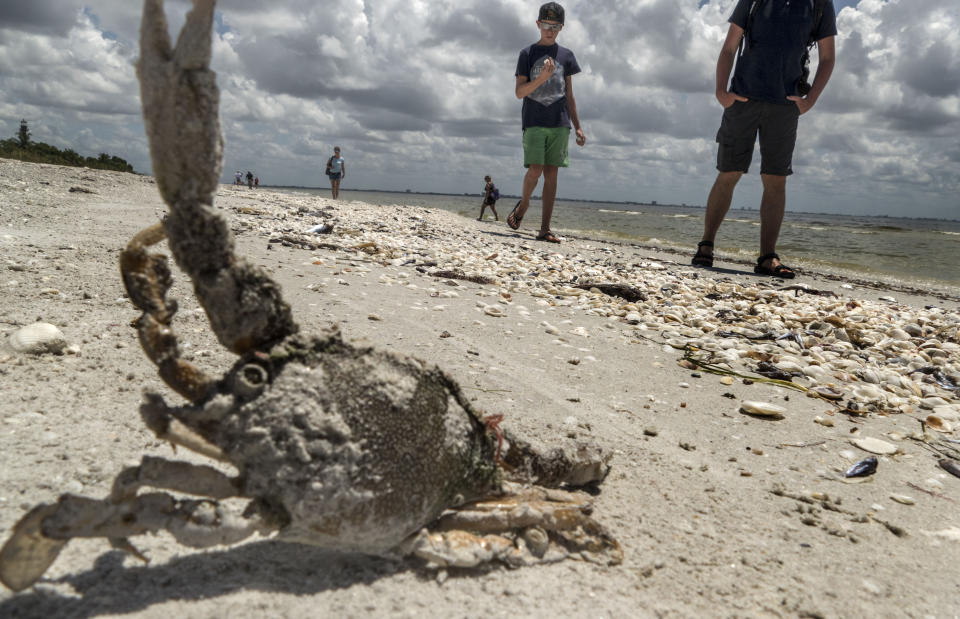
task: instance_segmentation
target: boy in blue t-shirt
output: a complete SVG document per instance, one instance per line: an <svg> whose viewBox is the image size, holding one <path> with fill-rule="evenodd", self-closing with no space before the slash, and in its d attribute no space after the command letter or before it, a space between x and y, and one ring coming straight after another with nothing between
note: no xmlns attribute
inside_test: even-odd
<svg viewBox="0 0 960 619"><path fill-rule="evenodd" d="M715 236L731 204L734 189L741 176L748 171L758 134L760 143L763 192L761 203L760 256L754 269L756 273L790 279L796 276L794 270L781 263L775 249L785 209L785 189L787 176L792 174L792 156L795 146L799 116L811 110L826 86L835 64L836 15L832 0L739 0L729 20L730 26L717 63L716 97L725 110L716 139L718 143L717 178L708 196L703 236L692 262L694 266L712 267ZM819 51L819 62L812 85L806 85L803 58L809 41L815 41ZM728 90L727 83L736 58L736 69Z"/></svg>
<svg viewBox="0 0 960 619"><path fill-rule="evenodd" d="M506 219L510 228L518 229L540 177L544 177L541 226L537 239L555 243L561 242L549 229L557 188L558 167L569 167L568 144L571 121L576 133L576 142L580 147L586 143L586 137L581 128L572 88L572 76L581 70L572 51L557 44L556 39L564 24L564 8L556 2L548 2L540 7L537 23L540 30L540 41L520 51L516 72L515 95L523 100L522 117L524 166L528 169L523 181L522 197Z"/></svg>

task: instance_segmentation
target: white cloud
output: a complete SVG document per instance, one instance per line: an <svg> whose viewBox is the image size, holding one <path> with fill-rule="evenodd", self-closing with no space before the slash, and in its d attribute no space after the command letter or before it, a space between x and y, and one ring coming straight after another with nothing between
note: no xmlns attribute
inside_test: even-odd
<svg viewBox="0 0 960 619"><path fill-rule="evenodd" d="M342 144L350 165L352 186L459 192L476 190L478 175L489 171L507 192L517 192L522 174L518 100L513 96L515 63L520 48L535 41L536 4L520 0L341 0L334 9L311 0L234 0L219 4L213 64L222 90L221 112L226 142L226 171L251 167L268 183L321 184L320 167L333 143ZM831 83L815 109L802 120L789 196L791 209L902 213L955 217L960 181L960 11L955 0L924 0L922 12L910 0L864 0L839 12L838 63ZM714 173L715 135L721 112L712 95L716 59L735 0L611 0L600 5L586 0L567 0L567 24L559 40L575 52L584 72L573 79L581 117L590 142L572 154L572 167L561 174L560 196L703 203ZM104 150L128 159L138 170L149 170L134 73L140 3L127 0L34 0L0 8L0 129L12 135L21 117L30 119L35 138L82 150ZM185 0L167 0L167 13L174 35L191 3ZM756 181L756 166L738 201L749 204Z"/></svg>

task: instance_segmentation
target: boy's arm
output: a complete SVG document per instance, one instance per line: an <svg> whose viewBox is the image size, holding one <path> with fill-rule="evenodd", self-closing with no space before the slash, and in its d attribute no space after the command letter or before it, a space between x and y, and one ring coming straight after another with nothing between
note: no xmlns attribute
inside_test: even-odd
<svg viewBox="0 0 960 619"><path fill-rule="evenodd" d="M575 129L576 139L577 146L583 146L586 141L586 137L581 128L572 86L572 76L565 76L566 96L566 104L571 121Z"/></svg>
<svg viewBox="0 0 960 619"><path fill-rule="evenodd" d="M522 99L528 96L551 77L555 71L556 65L552 59L548 58L545 62L542 70L539 76L533 82L529 81L526 75L517 75L516 79L515 94L518 99Z"/></svg>
<svg viewBox="0 0 960 619"><path fill-rule="evenodd" d="M341 161L341 179L345 178L346 168L345 161Z"/></svg>

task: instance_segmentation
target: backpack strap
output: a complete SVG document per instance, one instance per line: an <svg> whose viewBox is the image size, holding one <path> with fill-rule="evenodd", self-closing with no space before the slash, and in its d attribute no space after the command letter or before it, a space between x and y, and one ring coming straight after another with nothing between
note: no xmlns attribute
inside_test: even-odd
<svg viewBox="0 0 960 619"><path fill-rule="evenodd" d="M743 34L738 49L738 57L742 55L746 48L750 47L751 43L749 39L753 24L755 15L765 0L752 0L748 14Z"/></svg>

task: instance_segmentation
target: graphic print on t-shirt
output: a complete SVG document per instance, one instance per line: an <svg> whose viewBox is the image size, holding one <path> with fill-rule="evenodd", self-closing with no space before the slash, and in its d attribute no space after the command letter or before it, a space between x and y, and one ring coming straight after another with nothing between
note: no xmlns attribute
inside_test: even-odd
<svg viewBox="0 0 960 619"><path fill-rule="evenodd" d="M564 66L560 63L556 63L556 68L552 76L530 94L529 98L544 106L548 106L563 98L565 94ZM545 55L536 61L530 71L530 78L532 82L537 79L543 70L546 59L551 57L549 55Z"/></svg>

